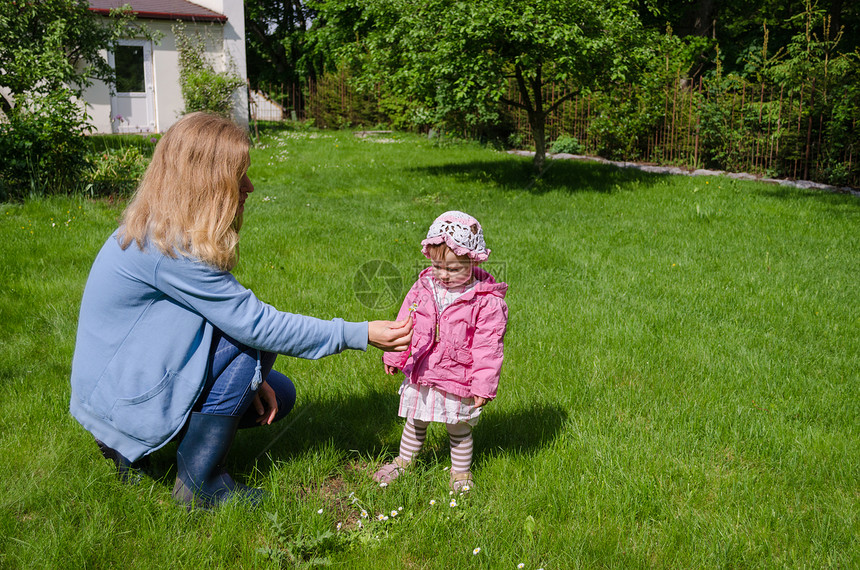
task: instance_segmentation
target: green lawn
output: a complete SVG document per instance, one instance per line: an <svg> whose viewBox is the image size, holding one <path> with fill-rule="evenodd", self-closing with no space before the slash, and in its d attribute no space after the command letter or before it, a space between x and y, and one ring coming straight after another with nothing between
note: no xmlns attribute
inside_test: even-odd
<svg viewBox="0 0 860 570"><path fill-rule="evenodd" d="M276 367L297 381L298 408L280 425L239 433L229 460L235 476L270 490L271 498L256 512L232 504L214 512L189 514L171 502L174 443L155 455L156 476L135 487L120 485L88 434L68 415L69 375L79 302L90 263L122 211L123 202L60 198L0 205L0 276L0 567L273 568L325 561L342 568L517 568L743 567L848 568L860 566L860 202L854 197L717 178L655 176L593 164L557 162L535 183L527 160L467 144L434 145L418 137L396 134L375 143L346 132L270 132L252 153L255 190L248 202L236 276L265 300L288 312L359 320L394 317L397 303L382 286L374 309L360 303L355 293L356 272L368 261L389 261L401 273L403 293L423 261L419 244L432 220L444 210L463 209L481 220L492 255L487 267L509 284L510 319L501 387L476 430L476 490L450 506L445 467L450 464L444 428L433 426L418 468L383 490L369 479L378 463L396 453L401 426L396 414L398 380L383 375L379 351L351 352L314 362L279 357Z"/></svg>

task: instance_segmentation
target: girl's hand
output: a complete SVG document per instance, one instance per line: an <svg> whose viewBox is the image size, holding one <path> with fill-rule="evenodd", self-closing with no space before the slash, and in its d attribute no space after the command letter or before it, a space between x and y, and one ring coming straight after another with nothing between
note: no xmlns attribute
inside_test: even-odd
<svg viewBox="0 0 860 570"><path fill-rule="evenodd" d="M387 352L392 351L400 352L407 350L411 342L413 325L411 316L403 320L394 322L390 321L373 321L368 324L368 343L373 346Z"/></svg>
<svg viewBox="0 0 860 570"><path fill-rule="evenodd" d="M395 375L399 372L399 368L385 364L384 365L384 369L386 374L389 375Z"/></svg>
<svg viewBox="0 0 860 570"><path fill-rule="evenodd" d="M270 425L276 416L278 409L277 399L274 390L263 380L253 400L252 404L259 417L255 420L261 425Z"/></svg>
<svg viewBox="0 0 860 570"><path fill-rule="evenodd" d="M474 405L479 408L484 406L488 401L488 400L482 397L475 396L474 399Z"/></svg>

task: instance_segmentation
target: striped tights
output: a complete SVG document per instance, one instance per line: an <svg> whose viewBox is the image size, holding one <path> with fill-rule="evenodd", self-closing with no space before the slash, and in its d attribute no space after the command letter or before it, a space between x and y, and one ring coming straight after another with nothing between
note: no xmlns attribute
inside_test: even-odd
<svg viewBox="0 0 860 570"><path fill-rule="evenodd" d="M451 451L452 469L455 473L469 471L471 464L473 452L473 440L471 426L464 422L456 424L445 424L448 432ZM411 462L414 456L422 447L426 437L426 431L430 422L409 418L406 422L400 444L399 456L406 462Z"/></svg>

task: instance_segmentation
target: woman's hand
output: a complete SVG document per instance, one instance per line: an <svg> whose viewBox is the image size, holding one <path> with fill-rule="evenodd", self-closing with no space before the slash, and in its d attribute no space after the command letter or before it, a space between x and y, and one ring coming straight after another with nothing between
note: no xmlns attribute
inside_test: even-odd
<svg viewBox="0 0 860 570"><path fill-rule="evenodd" d="M398 352L407 350L411 342L412 334L412 321L411 316L401 321L371 321L368 325L368 343L373 346L387 352L392 351Z"/></svg>
<svg viewBox="0 0 860 570"><path fill-rule="evenodd" d="M273 422L278 410L278 405L276 396L274 390L263 380L254 398L252 404L259 417L256 421L261 425L269 425Z"/></svg>

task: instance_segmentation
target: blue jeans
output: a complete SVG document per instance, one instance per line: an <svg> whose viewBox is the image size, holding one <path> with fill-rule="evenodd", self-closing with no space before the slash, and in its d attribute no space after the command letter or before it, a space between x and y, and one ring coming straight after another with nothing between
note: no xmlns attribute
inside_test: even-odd
<svg viewBox="0 0 860 570"><path fill-rule="evenodd" d="M274 422L282 419L294 406L296 399L296 390L292 380L279 372L271 370L277 356L275 353L259 351L239 343L216 328L211 345L206 384L193 410L206 414L241 416L239 428L256 427L257 414L251 405L256 393L256 388L253 383L259 355L262 379L275 391L278 404L278 410Z"/></svg>

